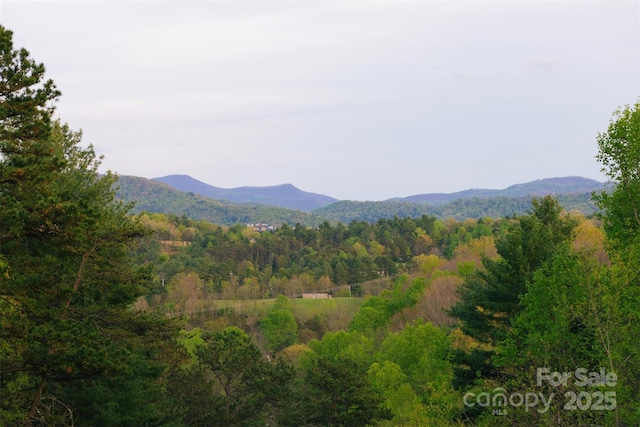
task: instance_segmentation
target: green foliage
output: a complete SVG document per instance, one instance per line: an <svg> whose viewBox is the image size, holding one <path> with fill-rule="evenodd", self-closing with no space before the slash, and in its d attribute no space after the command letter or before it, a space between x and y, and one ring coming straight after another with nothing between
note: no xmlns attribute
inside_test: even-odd
<svg viewBox="0 0 640 427"><path fill-rule="evenodd" d="M617 408L613 411L565 411L562 404L557 403L543 416L515 411L513 415L537 423L562 422L568 425L598 424L603 425L632 425L638 422L637 412L640 371L638 367L637 339L640 304L640 288L636 285L637 269L621 263L611 266L602 263L590 252L576 251L564 246L553 258L553 262L537 271L522 301L523 309L515 319L507 339L499 348L496 363L509 373L509 385L523 388L536 386L536 367L550 367L552 371L572 372L581 367L591 372L598 372L602 369L617 375L617 385L602 387L599 391L616 393ZM545 392L581 392L586 390L576 386L576 380L572 378L567 387L557 390L553 387L544 388ZM633 270L633 280L627 274Z"/></svg>
<svg viewBox="0 0 640 427"><path fill-rule="evenodd" d="M640 229L636 207L640 186L637 168L640 150L640 103L617 111L606 133L598 135L599 155L604 170L616 185L613 191L595 195L594 199L602 209L602 217L610 251L605 256L598 244L590 246L583 241L570 241L572 222L558 216L559 209L544 201L534 205L534 214L520 218L496 244L501 259L491 263L483 262L484 270L468 276L461 294L461 302L451 311L463 321L461 329L476 339L456 349L456 384L496 389L497 385L511 391L535 390L546 395L570 397L567 392L582 396L602 392L615 402L615 408L600 411L593 407L577 411L566 410L566 399L554 399L546 412L532 411L511 407L501 419L503 423L516 426L541 425L636 425L639 421L640 363L638 363L637 338L640 333L640 290L638 276L638 233ZM616 381L598 386L580 386L576 369L592 372L615 374ZM571 372L566 382L558 386L538 381L538 371L541 367L556 372ZM478 419L485 425L495 425L495 419L489 406ZM466 416L477 416L467 409Z"/></svg>
<svg viewBox="0 0 640 427"><path fill-rule="evenodd" d="M546 264L553 256L558 247L571 238L575 221L561 214L562 208L554 198L547 197L533 201L533 212L528 215L517 218L511 225L504 236L495 242L500 258L496 260L485 258L482 262L484 268L465 277L465 283L460 289L460 301L450 310L450 314L462 321L461 327L463 332L480 342L490 347L505 339L513 318L521 309L520 298L526 291L527 284L531 281L536 270ZM487 360L493 352L488 347L474 349L471 353L464 351L454 351L457 360L456 373L456 386L467 386L473 383L479 374L483 379L497 376L496 368Z"/></svg>
<svg viewBox="0 0 640 427"><path fill-rule="evenodd" d="M143 194L151 204L142 209L175 209L182 214L130 214L130 206L117 201L114 188L119 180L113 174L98 175L99 160L91 147L81 148L81 135L51 117L59 92L26 50L14 50L11 32L0 26L0 342L0 425L259 426L276 423L283 426L367 425L390 426L444 426L479 415L461 408L460 393L451 387L505 387L516 390L534 389L536 367L547 366L562 372L580 367L617 373L615 411L565 411L557 404L546 415L518 409L499 421L512 425L639 425L640 366L637 339L640 334L640 224L636 207L639 200L640 104L616 111L607 132L598 136L599 159L616 188L593 198L601 208L610 250L572 240L575 220L563 213L560 203L585 203L581 194L532 200L530 213L495 221L484 217L488 211L495 217L521 212L528 199L469 199L432 207L394 202L356 204L347 225L322 221L316 216L248 205L240 208L187 195L178 200L165 186L150 187L134 179L120 180L120 194ZM460 330L449 331L421 321L401 325L403 319L420 317L428 279L444 275L463 277L459 303L451 311L460 321ZM289 300L303 292L345 292L377 292L363 304L361 299ZM261 233L238 223L284 218L285 226ZM268 350L283 356L272 361L245 331L229 324L240 325L249 332L258 324ZM494 240L499 257L477 261ZM480 220L436 220L437 216L471 217L484 211ZM170 319L157 307L173 307L172 316L186 318L182 325ZM402 276L391 285L391 275L411 270L425 277ZM486 412L475 420L493 425L496 420ZM355 205L344 202L327 209L347 210ZM206 214L230 228L203 222ZM349 317L362 305L346 331ZM339 319L329 318L329 312L341 312ZM299 337L304 343L288 349Z"/></svg>
<svg viewBox="0 0 640 427"><path fill-rule="evenodd" d="M272 353L276 353L285 348L297 342L297 337L298 327L295 318L291 312L281 309L276 309L269 312L265 318L260 321L260 328L264 335L266 340L267 347Z"/></svg>
<svg viewBox="0 0 640 427"><path fill-rule="evenodd" d="M408 380L415 390L420 390L424 384L432 383L442 377L447 378L452 372L450 362L446 360L449 345L449 341L445 331L428 323L417 322L413 325L407 325L401 332L389 334L382 343L378 357L379 359L393 362L397 364L407 376Z"/></svg>
<svg viewBox="0 0 640 427"><path fill-rule="evenodd" d="M154 235L143 240L135 259L155 269L156 286L152 293L163 294L162 281L168 285L180 273L196 274L207 285L205 295L215 294L216 299L245 299L272 298L280 295L299 296L304 292L330 292L337 296L340 291L348 292L346 287L337 288L342 285L351 284L351 295L356 296L371 293L367 287L376 283L384 286L394 278L390 276L400 268L409 269L415 254L424 249L425 236L435 252L444 245L451 247L457 244L446 239L447 231L436 227L434 218L382 220L375 224L353 223L348 226L324 224L317 229L298 226L294 229L286 226L274 231L257 233L246 227L238 226L227 228L174 216L152 215L147 213L140 216L140 221L155 230ZM493 223L484 220L464 225L470 236L493 231L487 225ZM181 240L182 230L190 230L190 241ZM415 233L419 229L423 234Z"/></svg>
<svg viewBox="0 0 640 427"><path fill-rule="evenodd" d="M296 402L295 406L279 421L282 426L338 426L373 425L376 421L390 417L389 412L381 407L382 399L368 383L365 368L347 356L325 357L312 354L307 363L300 394L303 398Z"/></svg>
<svg viewBox="0 0 640 427"><path fill-rule="evenodd" d="M446 331L427 323L417 322L412 325L408 325L400 332L389 334L385 339L376 355L379 361L371 365L368 375L375 389L385 397L385 407L390 408L393 418L388 422L381 425L411 425L415 426L428 425L450 425L458 411L459 394L451 387L452 367L447 358L450 343Z"/></svg>
<svg viewBox="0 0 640 427"><path fill-rule="evenodd" d="M276 416L289 394L289 385L293 378L293 369L281 361L269 362L263 358L256 345L252 343L248 335L237 327L229 327L219 333L204 335L204 343L196 348L197 365L176 374L170 386L172 391L180 395L178 411L184 420L193 423L215 426L240 426L263 425L270 416ZM199 398L192 402L189 397L195 394Z"/></svg>
<svg viewBox="0 0 640 427"><path fill-rule="evenodd" d="M195 328L188 331L182 330L179 334L177 340L179 344L183 346L190 356L195 357L196 355L196 350L199 346L204 345L204 341L202 336L203 332L200 328Z"/></svg>
<svg viewBox="0 0 640 427"><path fill-rule="evenodd" d="M310 341L309 346L312 352L301 355L301 366L304 375L297 385L300 401L294 411L296 425L326 425L335 421L340 425L348 425L348 411L345 404L351 404L353 411L364 410L358 396L365 394L371 402L377 402L378 425L446 425L457 413L458 394L451 387L452 367L446 359L449 341L445 330L418 321L415 325L407 325L403 331L386 335L381 344L364 334L354 331L329 332L320 340ZM367 379L365 383L358 381L359 376ZM320 395L318 389L325 389L325 395ZM340 368L349 367L348 374ZM327 395L326 390L336 390ZM314 402L305 401L310 396ZM343 396L349 390L350 396Z"/></svg>
<svg viewBox="0 0 640 427"><path fill-rule="evenodd" d="M637 167L640 162L640 99L635 105L622 108L615 112L606 132L598 134L597 140L599 152L596 157L602 165L602 169L615 186L612 192L602 192L594 196L594 200L603 211L605 229L609 237L619 248L636 240L640 230L640 172Z"/></svg>
<svg viewBox="0 0 640 427"><path fill-rule="evenodd" d="M48 138L53 110L53 102L61 95L52 80L45 80L45 68L43 64L36 63L30 56L26 49L13 49L13 32L0 25L0 120L2 124L0 131L0 151L4 154L10 153L20 159L20 155L40 150L45 147L39 144ZM16 167L24 166L24 163L16 162Z"/></svg>
<svg viewBox="0 0 640 427"><path fill-rule="evenodd" d="M423 278L414 279L409 286L405 286L408 280L407 276L402 276L395 282L393 291L384 291L379 297L370 297L357 314L349 326L350 330L362 332L369 331L373 332L389 325L392 316L406 308L412 307L417 302L424 292L426 285L426 280Z"/></svg>
<svg viewBox="0 0 640 427"><path fill-rule="evenodd" d="M511 374L510 383L522 388L536 388L536 368L541 367L550 367L559 372L573 372L580 367L596 372L605 361L605 348L598 341L599 314L595 312L606 308L594 306L597 289L610 288L610 279L606 268L597 264L596 260L583 253L572 253L564 246L556 254L550 264L537 270L533 280L522 300L523 309L514 320L514 326L504 343L500 347L496 363ZM563 422L567 424L601 424L606 413L587 411L563 411L564 402L555 402L547 414L540 418L549 422ZM559 391L564 392L571 390L580 393L580 390L570 387ZM517 417L524 417L520 411L516 411ZM543 388L546 393L556 390ZM532 414L535 419L540 414Z"/></svg>
<svg viewBox="0 0 640 427"><path fill-rule="evenodd" d="M116 201L112 188L116 178L110 172L101 177L97 171L100 162L91 147L80 147L81 135L52 119L54 101L59 94L52 82L44 80L44 67L30 59L27 50L13 50L11 32L0 27L0 251L2 270L0 279L0 424L50 424L75 414L91 423L93 413L98 414L96 402L87 402L86 395L111 396L103 408L109 408L109 424L125 424L131 421L138 425L158 421L157 407L147 406L148 410L134 410L126 404L133 401L142 408L159 396L157 381L163 370L160 355L153 350L165 345L161 336L153 343L140 337L153 335L159 321L141 320L127 307L146 289L147 271L133 266L129 248L147 231L128 214L128 207ZM109 391L102 393L97 390L107 387ZM126 380L135 371L134 379Z"/></svg>
<svg viewBox="0 0 640 427"><path fill-rule="evenodd" d="M389 325L390 321L389 316L385 312L366 304L358 311L349 325L349 329L352 331L364 332L369 331L374 331L385 328ZM376 296L371 298L377 298Z"/></svg>
<svg viewBox="0 0 640 427"><path fill-rule="evenodd" d="M375 345L373 340L367 336L358 332L341 330L336 332L328 332L323 336L321 340L312 340L308 345L317 357L335 361L339 359L349 359L365 370L374 360Z"/></svg>
<svg viewBox="0 0 640 427"><path fill-rule="evenodd" d="M278 295L275 301L273 307L269 310L272 311L279 311L292 312L294 308L292 303L290 299L283 295Z"/></svg>
<svg viewBox="0 0 640 427"><path fill-rule="evenodd" d="M364 221L373 223L381 219L389 219L410 217L411 218L420 217L424 215L431 215L432 209L428 206L415 203L388 201L378 202L368 201L364 202L356 201L340 201L315 210L314 213L324 218L334 221L339 221L345 223L350 223L353 221Z"/></svg>
<svg viewBox="0 0 640 427"><path fill-rule="evenodd" d="M389 421L379 423L384 426L394 426L398 425L407 426L413 426L417 427L427 425L431 425L428 414L420 399L416 394L411 386L407 381L407 377L396 363L386 360L382 363L376 362L372 364L367 374L372 387L384 400L383 407L387 409L393 417Z"/></svg>

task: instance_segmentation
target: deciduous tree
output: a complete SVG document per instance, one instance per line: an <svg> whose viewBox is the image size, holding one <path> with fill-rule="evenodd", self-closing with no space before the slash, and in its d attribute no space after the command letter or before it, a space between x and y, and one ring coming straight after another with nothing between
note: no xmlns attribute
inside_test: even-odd
<svg viewBox="0 0 640 427"><path fill-rule="evenodd" d="M599 152L596 157L602 165L602 170L608 177L614 186L611 192L604 191L595 196L595 201L603 211L605 229L612 243L616 244L619 248L637 239L640 233L640 100L634 105L618 109L614 114L606 132L598 134L597 140Z"/></svg>

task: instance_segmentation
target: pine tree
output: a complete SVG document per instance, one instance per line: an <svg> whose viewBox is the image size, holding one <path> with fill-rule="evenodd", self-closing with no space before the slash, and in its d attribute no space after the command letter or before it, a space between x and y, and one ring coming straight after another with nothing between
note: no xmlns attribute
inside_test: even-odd
<svg viewBox="0 0 640 427"><path fill-rule="evenodd" d="M145 359L134 346L135 337L154 329L127 309L143 288L146 278L131 265L129 251L136 238L145 234L145 229L128 214L129 207L115 200L114 185L117 177L110 173L100 177L98 170L100 162L91 146L84 148L80 147L81 134L52 119L55 101L60 94L51 80L44 80L44 66L33 61L25 49L15 50L12 43L12 32L0 26L0 424L9 425L59 422L87 409L81 398L101 378L131 372L135 360Z"/></svg>
<svg viewBox="0 0 640 427"><path fill-rule="evenodd" d="M511 322L521 309L520 300L535 272L551 260L558 247L571 238L576 221L562 215L562 208L554 198L547 196L541 199L534 199L532 203L533 209L531 214L518 217L511 225L505 236L497 241L496 245L500 259L483 259L483 269L467 277L460 291L460 300L449 312L461 321L461 330L481 344L470 352L462 351L455 351L456 366L454 383L458 388L472 385L479 378L495 378L499 375L491 360L496 345L505 339L511 326Z"/></svg>

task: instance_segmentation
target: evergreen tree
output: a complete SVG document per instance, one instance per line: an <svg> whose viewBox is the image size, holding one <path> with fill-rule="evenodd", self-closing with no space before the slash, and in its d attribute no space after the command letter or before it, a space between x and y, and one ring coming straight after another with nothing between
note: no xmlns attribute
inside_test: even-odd
<svg viewBox="0 0 640 427"><path fill-rule="evenodd" d="M127 308L141 292L146 281L146 276L131 265L129 251L136 238L145 234L145 229L127 214L129 207L115 201L113 187L117 178L109 172L102 178L98 173L99 160L91 147L80 148L81 135L52 119L53 103L59 95L53 82L44 78L44 66L33 61L25 49L13 50L12 32L0 26L0 204L0 264L2 271L0 278L0 424L8 425L54 424L58 419L92 411L89 407L101 403L116 414L108 418L117 425L125 422L121 415L130 408L107 402L89 401L85 398L101 379L141 372L138 367L145 366L152 371L140 376L153 383L163 369L150 360L151 347L136 348L142 341L136 338L153 330L155 326L142 320ZM121 402L129 396L126 385L111 383L108 395Z"/></svg>
<svg viewBox="0 0 640 427"><path fill-rule="evenodd" d="M602 215L608 246L608 256L603 257L597 245L592 247L561 242L528 281L516 315L510 319L512 327L507 332L507 339L498 342L497 355L492 361L508 374L500 384L507 389L530 390L534 388L547 395L555 394L570 399L553 402L544 413L513 408L502 420L511 425L639 425L640 364L637 341L640 332L639 239L640 176L637 171L640 160L640 112L639 104L616 111L606 133L598 135L599 152L598 157L614 185L612 191L593 196L603 211ZM538 369L543 367L558 372L567 372L571 376L560 385L538 380ZM586 385L579 381L577 368L585 370L597 383ZM571 410L571 395L577 396L578 410Z"/></svg>
<svg viewBox="0 0 640 427"><path fill-rule="evenodd" d="M195 352L199 367L206 376L211 400L207 403L210 408L209 416L205 420L205 425L236 426L265 425L267 419L274 417L286 407L290 385L294 373L292 368L281 360L270 362L264 359L257 346L251 342L250 337L238 327L229 327L222 331L214 334L204 334L204 344L197 347Z"/></svg>
<svg viewBox="0 0 640 427"><path fill-rule="evenodd" d="M533 210L531 214L516 218L503 238L497 239L496 244L500 259L482 259L483 268L465 278L465 282L460 291L460 300L449 312L461 321L461 330L482 344L471 351L455 351L456 367L454 384L459 387L469 386L479 378L495 378L498 374L491 360L496 344L505 339L513 318L521 309L520 298L526 291L527 284L531 281L536 270L541 267L551 259L558 246L571 237L575 221L562 215L562 208L554 198L548 197L532 201Z"/></svg>

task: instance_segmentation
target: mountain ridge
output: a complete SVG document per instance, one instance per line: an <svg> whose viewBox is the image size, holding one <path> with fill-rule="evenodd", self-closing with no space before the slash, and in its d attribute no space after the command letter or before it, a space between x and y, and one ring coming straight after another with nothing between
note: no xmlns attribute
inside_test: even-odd
<svg viewBox="0 0 640 427"><path fill-rule="evenodd" d="M308 212L300 210L254 202L241 203L215 199L188 191L182 191L160 181L131 176L120 176L117 188L117 197L126 202L134 203L134 212L167 213L186 216L192 219L205 220L223 225L255 223L266 223L277 226L284 224L294 225L298 223L307 226L317 226L324 221L348 223L352 221L366 221L370 222L397 217L419 217L427 215L443 218L461 219L487 217L505 217L529 212L532 198L552 193L566 210L577 210L588 216L599 211L591 199L591 192L606 189L606 185L590 179L577 177L544 179L523 184L516 184L503 190L491 190L475 189L454 193L430 193L442 196L459 197L448 201L429 203L403 200L387 201L337 201ZM305 193L291 185L285 184L274 188L286 191L293 189ZM196 183L200 182L188 176L180 176L187 182ZM241 187L244 191L248 188L253 192L265 187ZM209 184L201 183L206 190ZM509 196L499 196L505 194L517 194ZM529 195L519 197L523 192Z"/></svg>
<svg viewBox="0 0 640 427"><path fill-rule="evenodd" d="M504 189L468 189L451 193L430 193L418 194L400 198L392 198L387 201L401 201L425 204L438 205L460 199L484 198L507 197L523 197L565 194L592 193L590 192L605 189L605 184L593 179L576 176L569 176L565 177L559 177L545 178L523 183L514 184Z"/></svg>
<svg viewBox="0 0 640 427"><path fill-rule="evenodd" d="M195 220L204 220L223 225L243 224L260 222L280 225L284 223L292 225L299 223L311 225L319 224L323 219L316 216L312 213L273 206L250 203L237 203L212 199L198 194L180 191L164 183L141 177L120 175L115 189L117 198L128 203L133 203L132 212L139 213L144 211L154 213L174 214L180 216L184 215Z"/></svg>
<svg viewBox="0 0 640 427"><path fill-rule="evenodd" d="M166 184L179 191L196 194L216 200L224 200L235 203L255 203L309 212L322 208L342 200L323 194L307 192L300 189L289 183L269 186L244 186L232 188L222 188L211 185L185 174L175 174L151 179ZM439 205L461 199L508 197L531 197L548 195L588 193L604 189L607 184L593 179L575 176L545 178L511 185L503 189L473 188L455 192L422 193L403 197L396 197L380 201L383 202L407 202L420 204Z"/></svg>
<svg viewBox="0 0 640 427"><path fill-rule="evenodd" d="M152 180L164 183L180 191L188 192L219 200L224 200L236 203L255 203L280 207L307 212L326 206L339 200L322 194L307 192L299 189L293 185L288 183L270 186L244 186L227 189L211 185L198 180L188 175L168 175L163 177L152 178Z"/></svg>

